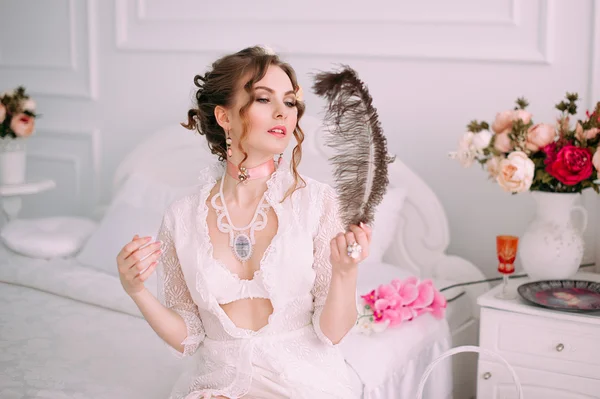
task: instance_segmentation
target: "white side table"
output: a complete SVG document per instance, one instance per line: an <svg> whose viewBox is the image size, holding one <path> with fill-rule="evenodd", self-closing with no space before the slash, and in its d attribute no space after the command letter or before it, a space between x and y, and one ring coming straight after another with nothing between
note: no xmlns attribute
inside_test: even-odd
<svg viewBox="0 0 600 399"><path fill-rule="evenodd" d="M22 206L22 196L36 194L55 188L57 183L50 179L33 179L22 184L10 185L0 185L0 196L2 199L2 208L9 221L17 218Z"/></svg>
<svg viewBox="0 0 600 399"><path fill-rule="evenodd" d="M504 357L515 370L522 384L525 399L563 399L600 398L600 312L584 313L562 312L530 305L519 296L513 300L502 300L494 297L503 287L499 285L478 298L478 303L481 307L480 336L480 346L493 351ZM504 366L494 359L481 355L478 362L477 397L486 399L517 398L517 392L509 372ZM600 273L579 272L573 279L600 282ZM519 285L531 281L527 278L510 279L509 290L516 290Z"/></svg>

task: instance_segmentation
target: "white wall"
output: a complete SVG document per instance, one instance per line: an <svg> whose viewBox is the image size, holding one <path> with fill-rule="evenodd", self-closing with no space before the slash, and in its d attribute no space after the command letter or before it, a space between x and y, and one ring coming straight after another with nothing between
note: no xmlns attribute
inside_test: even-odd
<svg viewBox="0 0 600 399"><path fill-rule="evenodd" d="M580 92L582 110L600 98L600 5L592 1L524 0L431 0L427 1L321 2L310 0L282 6L281 1L240 2L234 7L228 2L133 0L0 0L0 91L23 83L35 97L43 116L38 122L37 135L29 142L29 172L55 178L60 186L54 191L25 199L23 217L57 214L86 214L109 200L111 180L117 164L132 147L155 129L184 120L193 94L192 78L220 55L257 43L270 45L294 66L305 89L312 85L310 74L344 62L356 69L369 86L391 149L431 185L448 211L452 237L450 251L472 260L491 276L496 272L494 238L497 233L522 234L533 212L533 202L529 195L507 196L476 167L466 171L447 157L471 118L492 120L496 112L512 107L517 96L527 96L536 121L552 121L557 113L553 108L567 90ZM586 235L588 244L585 261L594 261L596 238L593 221ZM321 101L305 90L310 114L320 112ZM589 192L583 199L594 221L598 199Z"/></svg>

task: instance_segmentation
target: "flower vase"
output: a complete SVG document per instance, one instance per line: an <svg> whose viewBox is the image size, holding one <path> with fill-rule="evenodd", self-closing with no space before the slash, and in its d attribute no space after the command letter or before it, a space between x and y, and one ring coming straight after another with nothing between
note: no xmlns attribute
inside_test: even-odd
<svg viewBox="0 0 600 399"><path fill-rule="evenodd" d="M518 254L525 271L532 280L566 279L572 277L579 269L584 254L584 241L582 235L587 226L587 212L583 207L575 204L578 193L557 193L533 191L531 193L536 203L536 214L534 219L530 224L520 240ZM575 226L572 220L572 215L575 211L580 212L582 216L580 226Z"/></svg>
<svg viewBox="0 0 600 399"><path fill-rule="evenodd" d="M5 137L0 139L0 185L14 185L24 183L26 174L26 153L25 138L11 138Z"/></svg>

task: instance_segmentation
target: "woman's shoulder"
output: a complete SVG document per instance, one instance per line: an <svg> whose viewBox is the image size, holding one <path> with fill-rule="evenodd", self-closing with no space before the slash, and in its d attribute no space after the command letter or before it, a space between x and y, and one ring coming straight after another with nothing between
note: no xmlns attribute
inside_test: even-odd
<svg viewBox="0 0 600 399"><path fill-rule="evenodd" d="M306 188L308 193L312 196L316 196L320 197L325 196L335 196L335 190L330 184L304 175L300 175L306 183Z"/></svg>
<svg viewBox="0 0 600 399"><path fill-rule="evenodd" d="M165 211L165 218L170 218L172 223L177 223L183 220L189 220L192 215L197 211L199 205L200 197L200 192L192 192L184 195L176 199L170 203L167 207Z"/></svg>

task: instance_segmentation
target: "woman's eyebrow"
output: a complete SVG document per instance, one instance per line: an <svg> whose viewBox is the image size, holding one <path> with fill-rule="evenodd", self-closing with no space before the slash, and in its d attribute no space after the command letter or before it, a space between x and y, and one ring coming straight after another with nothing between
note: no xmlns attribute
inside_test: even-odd
<svg viewBox="0 0 600 399"><path fill-rule="evenodd" d="M274 93L274 90L268 87L264 86L257 86L256 85L255 90L262 89L268 91L270 93ZM283 95L293 94L296 92L292 90L291 90L287 92Z"/></svg>

